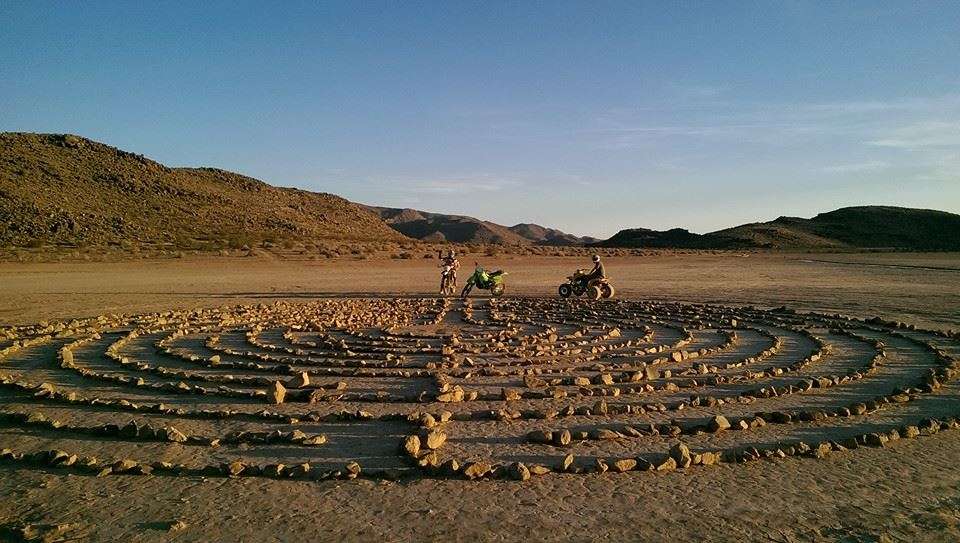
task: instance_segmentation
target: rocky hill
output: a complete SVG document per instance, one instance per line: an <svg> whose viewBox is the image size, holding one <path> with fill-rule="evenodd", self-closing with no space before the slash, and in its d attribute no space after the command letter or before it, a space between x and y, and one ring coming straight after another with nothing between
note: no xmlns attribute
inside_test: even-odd
<svg viewBox="0 0 960 543"><path fill-rule="evenodd" d="M862 206L843 208L809 218L781 217L769 222L747 224L702 235L676 229L663 232L644 229L630 229L621 231L612 237L595 245L606 247L662 247L704 249L813 249L817 250L840 249L885 249L927 251L960 251L960 215L940 211L883 206Z"/></svg>
<svg viewBox="0 0 960 543"><path fill-rule="evenodd" d="M0 136L0 246L73 245L99 245L124 243L173 244L206 242L235 243L291 239L302 240L401 241L406 239L363 207L333 195L271 186L261 181L232 172L207 168L171 168L144 157L76 136L3 132Z"/></svg>
<svg viewBox="0 0 960 543"><path fill-rule="evenodd" d="M597 241L593 238L582 238L553 229L533 224L523 223L509 227L467 216L434 213L405 208L371 207L369 208L379 214L383 220L393 228L407 236L419 239L426 242L477 243L519 246L536 245L561 246L575 246Z"/></svg>

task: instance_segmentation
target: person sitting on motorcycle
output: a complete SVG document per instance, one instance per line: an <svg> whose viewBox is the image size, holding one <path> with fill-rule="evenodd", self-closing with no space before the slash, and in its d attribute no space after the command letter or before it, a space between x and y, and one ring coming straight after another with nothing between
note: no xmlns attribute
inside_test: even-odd
<svg viewBox="0 0 960 543"><path fill-rule="evenodd" d="M584 278L587 282L587 286L592 286L606 278L605 271L599 255L593 255L592 260L594 264L593 268Z"/></svg>
<svg viewBox="0 0 960 543"><path fill-rule="evenodd" d="M452 285L456 288L457 282L457 270L459 269L460 265L453 250L449 250L446 256L441 259L440 267L443 268L449 267L451 276ZM441 292L442 290L442 284L441 286Z"/></svg>

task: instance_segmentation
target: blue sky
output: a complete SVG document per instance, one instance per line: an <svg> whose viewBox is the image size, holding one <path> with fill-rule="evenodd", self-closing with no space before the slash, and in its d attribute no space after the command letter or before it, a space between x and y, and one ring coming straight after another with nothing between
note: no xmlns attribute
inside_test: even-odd
<svg viewBox="0 0 960 543"><path fill-rule="evenodd" d="M783 215L807 216L847 205L886 204L960 211L960 2L459 2L51 2L8 0L0 4L0 131L73 132L175 165L222 167L281 185L335 193L360 202L473 215L502 223L535 222L580 234L607 236L624 227L684 227L700 232Z"/></svg>

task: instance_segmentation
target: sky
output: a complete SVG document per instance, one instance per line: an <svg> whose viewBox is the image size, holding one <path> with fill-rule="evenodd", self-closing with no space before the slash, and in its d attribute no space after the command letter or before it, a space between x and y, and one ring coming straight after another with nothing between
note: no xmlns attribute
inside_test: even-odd
<svg viewBox="0 0 960 543"><path fill-rule="evenodd" d="M577 234L607 237L625 227L686 228L699 233L784 215L808 217L843 206L882 204L960 211L960 2L807 1L443 2L240 2L57 2L6 0L0 3L0 131L74 133L147 156L171 166L212 166L240 172L273 184L333 193L364 203L470 215L509 225L529 221Z"/></svg>

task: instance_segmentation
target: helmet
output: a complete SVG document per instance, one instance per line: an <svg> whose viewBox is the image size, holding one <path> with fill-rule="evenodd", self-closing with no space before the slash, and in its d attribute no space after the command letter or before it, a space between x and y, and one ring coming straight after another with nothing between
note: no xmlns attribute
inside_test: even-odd
<svg viewBox="0 0 960 543"><path fill-rule="evenodd" d="M592 260L595 263L599 263L600 261L600 256L598 255L593 255Z"/></svg>

